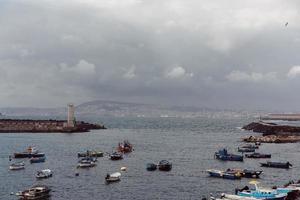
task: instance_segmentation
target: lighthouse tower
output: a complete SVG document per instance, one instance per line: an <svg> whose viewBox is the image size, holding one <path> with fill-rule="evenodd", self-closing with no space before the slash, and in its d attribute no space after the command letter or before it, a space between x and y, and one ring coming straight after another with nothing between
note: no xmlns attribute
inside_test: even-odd
<svg viewBox="0 0 300 200"><path fill-rule="evenodd" d="M75 114L75 108L73 104L68 104L68 112L67 123L67 127L74 127L75 125L75 117L74 112Z"/></svg>

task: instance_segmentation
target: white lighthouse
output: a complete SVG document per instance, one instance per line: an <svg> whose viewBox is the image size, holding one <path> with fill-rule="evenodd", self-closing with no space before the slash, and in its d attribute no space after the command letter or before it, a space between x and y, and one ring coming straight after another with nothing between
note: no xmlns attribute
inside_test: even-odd
<svg viewBox="0 0 300 200"><path fill-rule="evenodd" d="M75 114L75 108L73 104L68 104L68 114L67 123L67 127L74 127L75 125L75 117L74 112Z"/></svg>

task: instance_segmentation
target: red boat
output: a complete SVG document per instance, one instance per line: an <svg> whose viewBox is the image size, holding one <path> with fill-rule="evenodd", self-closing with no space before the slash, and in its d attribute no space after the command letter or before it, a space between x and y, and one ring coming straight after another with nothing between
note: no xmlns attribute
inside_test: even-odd
<svg viewBox="0 0 300 200"><path fill-rule="evenodd" d="M120 152L125 153L129 153L133 151L133 145L127 140L126 139L123 143L119 143L117 150Z"/></svg>

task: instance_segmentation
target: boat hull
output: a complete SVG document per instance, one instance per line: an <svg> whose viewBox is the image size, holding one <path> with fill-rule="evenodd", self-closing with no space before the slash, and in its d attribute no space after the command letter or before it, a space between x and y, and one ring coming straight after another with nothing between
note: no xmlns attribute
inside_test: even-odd
<svg viewBox="0 0 300 200"><path fill-rule="evenodd" d="M30 161L31 165L33 163L40 163L45 162L46 158L44 157L39 157L37 158L31 158Z"/></svg>

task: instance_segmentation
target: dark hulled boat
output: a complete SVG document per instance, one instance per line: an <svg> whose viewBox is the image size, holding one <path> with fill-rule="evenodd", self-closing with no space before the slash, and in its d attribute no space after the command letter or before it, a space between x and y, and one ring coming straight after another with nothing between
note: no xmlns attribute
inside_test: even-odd
<svg viewBox="0 0 300 200"><path fill-rule="evenodd" d="M123 159L123 154L117 152L113 152L115 153L110 154L110 159L113 160L119 160Z"/></svg>
<svg viewBox="0 0 300 200"><path fill-rule="evenodd" d="M147 163L146 168L148 171L155 171L157 169L157 165L153 163Z"/></svg>
<svg viewBox="0 0 300 200"><path fill-rule="evenodd" d="M227 152L227 149L221 149L223 150L219 150L218 152L215 152L215 158L220 160L227 161L243 161L243 156L240 155L230 154Z"/></svg>
<svg viewBox="0 0 300 200"><path fill-rule="evenodd" d="M104 153L101 151L89 151L89 150L85 152L78 152L78 157L103 157Z"/></svg>
<svg viewBox="0 0 300 200"><path fill-rule="evenodd" d="M265 163L260 163L262 167L266 167L277 168L283 168L288 169L293 166L292 165L292 164L288 162L284 163L280 162L267 162Z"/></svg>
<svg viewBox="0 0 300 200"><path fill-rule="evenodd" d="M170 171L172 168L172 163L168 162L170 161L165 160L161 160L158 165L159 170L164 171Z"/></svg>
<svg viewBox="0 0 300 200"><path fill-rule="evenodd" d="M257 152L250 154L245 154L245 157L250 158L271 158L271 154L266 154L256 153Z"/></svg>
<svg viewBox="0 0 300 200"><path fill-rule="evenodd" d="M226 172L224 171L212 169L205 171L212 177L222 178L227 179L234 180L241 179L241 177L239 173L230 171L226 171Z"/></svg>
<svg viewBox="0 0 300 200"><path fill-rule="evenodd" d="M32 155L36 155L38 154L38 150L34 147L29 146L26 151L22 152L14 153L14 158L30 158L34 156Z"/></svg>

